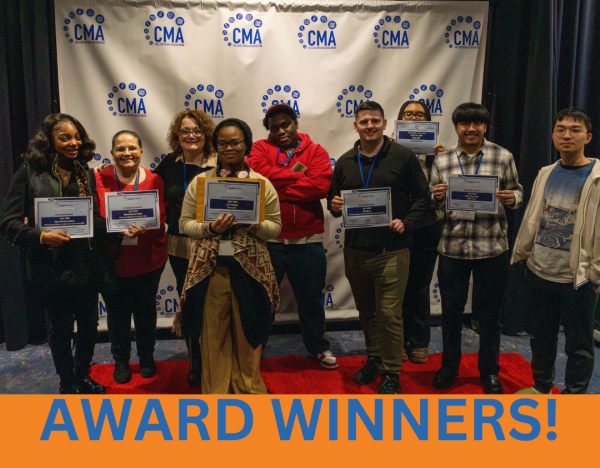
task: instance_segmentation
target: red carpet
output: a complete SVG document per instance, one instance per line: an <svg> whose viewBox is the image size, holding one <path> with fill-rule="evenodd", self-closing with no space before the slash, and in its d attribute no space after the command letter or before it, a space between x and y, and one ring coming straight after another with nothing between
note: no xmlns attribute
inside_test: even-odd
<svg viewBox="0 0 600 468"><path fill-rule="evenodd" d="M338 357L339 369L331 371L322 369L315 359L293 355L276 358L266 358L261 361L261 373L270 394L371 394L378 393L379 380L370 385L360 386L352 381L355 372L362 366L361 362L365 357ZM190 388L187 383L188 360L179 361L157 361L157 375L149 379L141 378L139 374L139 364L131 364L132 380L126 384L116 384L112 378L114 365L93 365L91 376L106 387L109 394L196 394L201 393L199 388ZM400 376L402 387L402 394L483 394L477 367L477 354L463 354L458 378L450 390L442 391L434 389L431 384L435 371L441 366L441 353L430 355L428 362L424 364L404 363ZM523 388L532 386L533 382L530 364L518 353L500 354L500 364L502 369L499 376L506 394L512 394ZM558 393L556 386L552 393Z"/></svg>

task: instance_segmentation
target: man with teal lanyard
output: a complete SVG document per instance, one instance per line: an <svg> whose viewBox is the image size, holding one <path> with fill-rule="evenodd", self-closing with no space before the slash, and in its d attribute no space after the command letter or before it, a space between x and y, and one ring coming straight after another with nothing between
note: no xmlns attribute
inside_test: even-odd
<svg viewBox="0 0 600 468"><path fill-rule="evenodd" d="M391 220L389 226L357 228L345 231L344 249L345 273L351 287L365 338L368 357L354 378L355 382L362 385L372 383L381 375L380 394L397 394L401 392L399 373L402 367L403 335L402 306L409 268L409 236L413 229L435 222L435 214L430 206L430 194L425 176L417 158L411 150L393 142L383 135L386 125L383 108L375 101L362 102L356 109L354 127L359 137L353 148L340 157L335 165L331 190L328 196L328 208L334 217L341 217L344 203L340 191L370 188L389 188L391 196Z"/></svg>
<svg viewBox="0 0 600 468"><path fill-rule="evenodd" d="M442 325L443 345L442 366L434 375L433 386L439 389L448 389L453 384L458 374L461 356L462 315L467 301L471 274L473 278L472 310L479 322L480 347L478 362L480 377L485 393L492 394L504 393L498 376L499 370L500 316L507 279L508 253L507 224L504 206L515 209L521 205L524 191L518 181L517 173L512 154L507 150L484 139L490 114L482 104L466 103L458 106L451 117L458 137L458 144L437 156L433 164L430 185L433 195L432 205L437 209L444 209L446 221L438 248L439 255L438 274L442 305ZM448 211L446 207L446 195L449 177L462 174L498 176L497 213L484 213L473 211Z"/></svg>

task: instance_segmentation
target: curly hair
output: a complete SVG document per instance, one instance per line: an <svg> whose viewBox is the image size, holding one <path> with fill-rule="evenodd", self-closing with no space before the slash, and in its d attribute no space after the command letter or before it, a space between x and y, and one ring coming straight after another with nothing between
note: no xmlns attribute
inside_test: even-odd
<svg viewBox="0 0 600 468"><path fill-rule="evenodd" d="M55 113L47 116L40 125L38 132L28 144L26 151L21 155L28 165L38 172L43 172L49 168L53 163L56 156L56 152L53 141L53 133L60 124L69 123L76 128L80 136L82 143L76 158L79 163L86 164L92 160L95 154L96 145L94 141L90 139L88 133L80 122L75 118L67 114L59 113Z"/></svg>
<svg viewBox="0 0 600 468"><path fill-rule="evenodd" d="M195 121L198 126L202 131L204 136L204 156L208 158L213 151L212 136L215 127L214 123L203 111L197 110L188 110L179 113L174 116L169 128L167 139L168 144L172 151L172 156L176 158L184 153L179 141L179 135L178 133L184 118L189 118Z"/></svg>

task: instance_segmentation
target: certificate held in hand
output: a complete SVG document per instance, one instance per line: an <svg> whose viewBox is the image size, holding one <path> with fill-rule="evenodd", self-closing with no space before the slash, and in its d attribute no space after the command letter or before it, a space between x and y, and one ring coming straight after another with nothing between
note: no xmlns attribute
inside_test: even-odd
<svg viewBox="0 0 600 468"><path fill-rule="evenodd" d="M156 229L160 228L160 221L159 217L160 211L158 194L158 190L149 190L147 191L139 191L113 192L105 193L105 198L107 229L108 232L120 232L127 231L131 225L144 226L148 229Z"/></svg>
<svg viewBox="0 0 600 468"><path fill-rule="evenodd" d="M366 189L349 190L341 191L341 195L343 199L343 214L344 226L346 229L384 226L389 226L391 219L391 194L389 186L388 188Z"/></svg>
<svg viewBox="0 0 600 468"><path fill-rule="evenodd" d="M62 197L58 198L35 198L35 220L36 228L40 231L60 231L69 235L73 238L78 238L93 237L93 223L91 223L93 206L91 197Z"/></svg>
<svg viewBox="0 0 600 468"><path fill-rule="evenodd" d="M396 126L395 139L396 143L400 144L410 149L416 154L435 155L435 147L438 143L439 126L439 122L415 121L407 121L401 120L396 122Z"/></svg>
<svg viewBox="0 0 600 468"><path fill-rule="evenodd" d="M197 184L197 222L213 222L223 214L230 214L235 216L237 222L241 224L257 224L265 220L265 188L263 179L241 178L222 178L200 177Z"/></svg>
<svg viewBox="0 0 600 468"><path fill-rule="evenodd" d="M499 181L498 176L472 175L455 175L448 178L448 186L447 209L450 211L475 211L483 213L497 213L497 200L496 196Z"/></svg>

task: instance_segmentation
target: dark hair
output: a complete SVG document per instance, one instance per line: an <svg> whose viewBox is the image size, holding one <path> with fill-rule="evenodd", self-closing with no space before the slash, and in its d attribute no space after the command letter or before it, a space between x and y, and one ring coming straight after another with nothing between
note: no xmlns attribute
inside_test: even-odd
<svg viewBox="0 0 600 468"><path fill-rule="evenodd" d="M583 123L586 128L587 133L591 133L592 127L591 120L588 115L584 113L581 109L573 107L569 107L559 112L554 118L553 125L553 130L558 121L567 120L571 120L575 122L579 122Z"/></svg>
<svg viewBox="0 0 600 468"><path fill-rule="evenodd" d="M452 115L452 121L455 127L462 122L481 122L487 125L490 119L488 110L483 105L472 102L464 103L457 106Z"/></svg>
<svg viewBox="0 0 600 468"><path fill-rule="evenodd" d="M381 105L378 103L374 101L365 101L360 104L355 110L355 121L356 119L357 121L359 112L368 110L373 111L378 111L382 114L382 118L385 118L384 111Z"/></svg>
<svg viewBox="0 0 600 468"><path fill-rule="evenodd" d="M112 139L112 144L111 148L114 148L115 144L115 140L121 135L123 134L127 134L132 136L137 139L139 148L142 148L142 141L140 137L135 131L129 130L121 130L114 135Z"/></svg>
<svg viewBox="0 0 600 468"><path fill-rule="evenodd" d="M233 126L239 128L243 132L244 136L245 148L246 148L245 155L249 154L253 144L252 139L252 133L250 127L243 121L238 119L232 118L228 118L219 123L216 127L212 135L212 143L215 148L217 147L217 139L220 129Z"/></svg>
<svg viewBox="0 0 600 468"><path fill-rule="evenodd" d="M295 124L298 124L298 117L296 112L290 107L282 107L275 109L272 111L267 113L263 120L263 124L266 129L270 130L268 121L272 118L279 114L285 114L290 116Z"/></svg>
<svg viewBox="0 0 600 468"><path fill-rule="evenodd" d="M21 155L29 166L38 172L42 172L49 168L53 163L56 156L56 152L53 142L53 133L59 124L68 123L75 127L80 136L82 143L77 156L75 160L85 165L94 158L96 146L94 141L90 139L88 134L82 124L77 119L67 114L59 113L55 113L47 116L41 123L37 134L29 141L26 151Z"/></svg>
<svg viewBox="0 0 600 468"><path fill-rule="evenodd" d="M181 112L174 116L169 128L167 139L169 146L172 150L172 156L176 158L184 153L183 152L179 140L179 132L183 119L188 118L194 120L203 133L204 137L204 156L208 157L212 152L213 148L212 141L212 136L215 126L213 121L202 111L193 109Z"/></svg>
<svg viewBox="0 0 600 468"><path fill-rule="evenodd" d="M408 100L402 105L398 114L397 120L402 120L403 114L405 110L406 107L410 104L417 104L421 105L424 110L424 112L426 115L425 121L431 121L431 114L430 110L426 104L424 102L415 100Z"/></svg>

